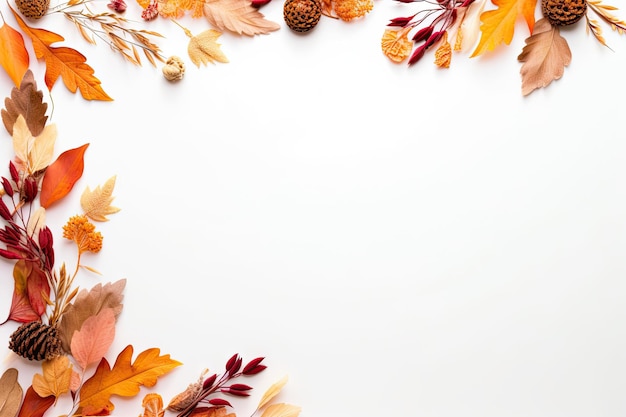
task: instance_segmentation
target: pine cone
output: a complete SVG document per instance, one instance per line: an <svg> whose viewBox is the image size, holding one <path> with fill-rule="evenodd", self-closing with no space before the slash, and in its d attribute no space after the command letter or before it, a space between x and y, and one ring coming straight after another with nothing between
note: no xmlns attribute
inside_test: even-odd
<svg viewBox="0 0 626 417"><path fill-rule="evenodd" d="M19 355L30 360L34 360L39 361L52 359L62 354L62 346L61 341L58 336L58 332L56 328L42 323L38 321L21 324L10 337L9 348Z"/></svg>

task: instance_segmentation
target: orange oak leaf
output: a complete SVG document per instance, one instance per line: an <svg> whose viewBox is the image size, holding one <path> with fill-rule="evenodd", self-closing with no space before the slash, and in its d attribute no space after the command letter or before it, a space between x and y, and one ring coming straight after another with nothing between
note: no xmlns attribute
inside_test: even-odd
<svg viewBox="0 0 626 417"><path fill-rule="evenodd" d="M532 35L526 39L526 44L518 58L519 62L524 62L520 71L522 78L522 94L527 95L536 89L545 87L554 80L561 78L564 72L564 68L571 62L572 55L566 40L560 34L559 28L550 24L548 20L544 19L540 19L535 25L535 29Z"/></svg>
<svg viewBox="0 0 626 417"><path fill-rule="evenodd" d="M99 361L105 356L115 337L115 330L116 318L113 308L104 308L99 313L88 318L84 321L79 331L75 331L71 340L71 351L72 355L80 367L84 370L90 365Z"/></svg>
<svg viewBox="0 0 626 417"><path fill-rule="evenodd" d="M27 70L18 88L14 87L11 93L11 97L5 99L5 105L6 109L2 109L1 115L4 126L9 134L13 136L13 127L17 119L20 115L24 117L28 128L33 136L38 136L43 130L46 125L47 118L46 113L48 104L43 102L43 92L38 89L31 70Z"/></svg>
<svg viewBox="0 0 626 417"><path fill-rule="evenodd" d="M32 387L40 397L44 397L53 396L57 398L70 390L70 383L72 376L72 365L67 356L63 355L50 360L42 362L42 374L34 374Z"/></svg>
<svg viewBox="0 0 626 417"><path fill-rule="evenodd" d="M156 348L147 349L139 354L133 363L132 361L133 349L132 345L128 345L118 356L112 368L106 358L102 358L94 375L85 382L80 391L79 409L77 414L82 416L109 415L114 408L114 404L109 400L112 395L131 397L139 394L141 386L150 387L155 385L159 377L167 373L182 363L172 359L167 355L160 355L160 350Z"/></svg>
<svg viewBox="0 0 626 417"><path fill-rule="evenodd" d="M0 30L0 63L16 86L19 86L21 81L29 67L29 56L22 35L16 30L4 22Z"/></svg>
<svg viewBox="0 0 626 417"><path fill-rule="evenodd" d="M27 390L21 405L20 411L17 417L43 417L47 410L55 403L55 396L40 397L31 386Z"/></svg>
<svg viewBox="0 0 626 417"><path fill-rule="evenodd" d="M45 310L47 305L42 294L49 296L50 292L49 284L44 272L39 267L36 263L20 259L15 263L13 271L14 283L14 289L11 308L7 321L11 320L23 323L40 319Z"/></svg>
<svg viewBox="0 0 626 417"><path fill-rule="evenodd" d="M274 22L267 20L261 12L256 8L251 5L250 1L244 0L206 0L204 6L204 14L209 23L219 30L224 31L228 30L234 34L251 36L268 33L280 29L280 25Z"/></svg>
<svg viewBox="0 0 626 417"><path fill-rule="evenodd" d="M64 41L63 37L53 32L43 29L29 27L20 17L16 11L11 9L21 29L31 39L34 52L37 58L45 60L46 65L45 82L50 91L60 76L66 87L74 94L78 89L84 99L89 100L112 101L111 97L102 89L100 80L94 76L94 71L86 62L86 57L74 49L67 47L52 47L53 43Z"/></svg>
<svg viewBox="0 0 626 417"><path fill-rule="evenodd" d="M40 203L42 207L49 208L52 204L66 196L70 192L74 185L83 174L84 164L84 153L89 145L88 143L77 148L71 149L62 153L46 170L42 183L42 187L40 195Z"/></svg>
<svg viewBox="0 0 626 417"><path fill-rule="evenodd" d="M509 46L514 34L515 25L519 16L523 16L531 34L533 31L535 20L535 10L537 0L492 0L497 9L486 11L481 14L481 19L482 23L480 29L481 33L481 37L479 42L471 57L475 57L487 52L492 51L498 46L503 43Z"/></svg>

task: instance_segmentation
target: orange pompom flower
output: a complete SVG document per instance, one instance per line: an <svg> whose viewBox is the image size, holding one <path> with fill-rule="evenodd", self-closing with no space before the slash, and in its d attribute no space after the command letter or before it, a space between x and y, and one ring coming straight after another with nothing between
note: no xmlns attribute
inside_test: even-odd
<svg viewBox="0 0 626 417"><path fill-rule="evenodd" d="M103 237L100 232L95 232L95 227L88 219L85 215L77 215L70 218L67 223L63 227L63 237L67 239L72 240L77 244L79 253L89 252L96 253L102 249L102 245Z"/></svg>
<svg viewBox="0 0 626 417"><path fill-rule="evenodd" d="M333 7L336 14L339 18L345 21L349 21L353 19L360 18L364 16L372 10L374 5L372 0L333 0Z"/></svg>

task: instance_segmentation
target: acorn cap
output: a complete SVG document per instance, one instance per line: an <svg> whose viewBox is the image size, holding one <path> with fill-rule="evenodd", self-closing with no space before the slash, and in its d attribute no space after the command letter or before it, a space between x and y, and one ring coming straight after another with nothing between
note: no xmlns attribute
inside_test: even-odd
<svg viewBox="0 0 626 417"><path fill-rule="evenodd" d="M552 25L557 26L563 26L572 24L577 22L585 15L587 7L586 0L542 0L542 12L544 17L549 20Z"/></svg>
<svg viewBox="0 0 626 417"><path fill-rule="evenodd" d="M21 13L27 18L34 20L41 19L39 18L43 17L48 10L50 4L50 0L15 0L16 6Z"/></svg>
<svg viewBox="0 0 626 417"><path fill-rule="evenodd" d="M284 19L289 28L297 32L307 32L315 27L321 18L321 5L318 0L286 0L284 4L283 11Z"/></svg>

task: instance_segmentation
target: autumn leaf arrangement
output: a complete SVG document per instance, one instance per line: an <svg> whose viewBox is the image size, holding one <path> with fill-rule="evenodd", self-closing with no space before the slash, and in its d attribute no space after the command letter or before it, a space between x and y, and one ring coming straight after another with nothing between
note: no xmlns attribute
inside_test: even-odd
<svg viewBox="0 0 626 417"><path fill-rule="evenodd" d="M604 3L600 0L538 0L516 0L491 0L491 8L487 4L487 0L394 0L400 3L410 4L411 12L390 20L381 40L382 52L393 62L413 65L421 60L429 49L435 50L434 64L448 69L454 52L471 51L471 57L476 57L495 50L500 45L509 45L514 37L515 26L518 19L524 19L530 34L525 40L525 45L517 60L522 63L520 70L522 95L527 95L562 77L564 70L571 62L572 54L566 39L561 34L561 29L579 22L584 22L587 32L603 45L608 47L602 28L602 22L622 36L626 30L626 22L615 16L616 7ZM536 9L541 9L537 19Z"/></svg>
<svg viewBox="0 0 626 417"><path fill-rule="evenodd" d="M117 321L122 311L126 279L97 284L89 289L80 287L76 278L80 273L102 275L84 262L86 257L100 253L104 237L94 224L105 222L120 209L112 205L116 176L91 189L86 187L80 198L81 213L71 215L61 230L62 238L75 244L77 253L75 264L71 265L55 260L55 234L46 223L46 212L58 209L82 176L88 143L55 156L56 125L49 121L42 91L38 90L32 72L28 69L20 83L5 100L1 114L2 122L13 144L14 155L8 163L8 175L1 176L0 199L0 258L11 268L14 282L11 303L7 317L0 325L17 327L11 334L8 346L15 360L40 363L42 372L36 373L25 390L19 380L19 366L6 369L0 377L0 417L39 417L57 412L60 403L72 405L62 413L66 416L105 416L113 413L115 397L134 397L155 386L158 380L183 363L152 347L134 355L134 345L128 344L111 364L107 358L115 337ZM228 359L222 372L203 371L198 379L165 404L161 395L155 392L147 392L136 409L140 417L162 417L167 414L178 417L235 417L232 399L249 397L253 388L246 381L265 370L264 356L244 362L238 353ZM253 414L262 417L298 417L301 407L274 400L288 380L284 377L266 390ZM67 402L57 402L61 398L68 398Z"/></svg>

